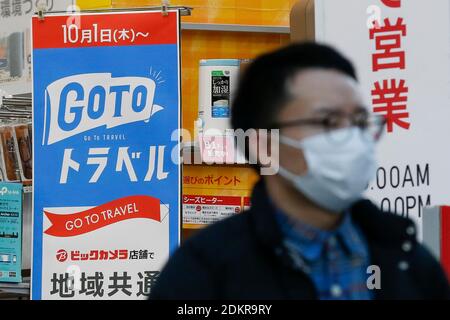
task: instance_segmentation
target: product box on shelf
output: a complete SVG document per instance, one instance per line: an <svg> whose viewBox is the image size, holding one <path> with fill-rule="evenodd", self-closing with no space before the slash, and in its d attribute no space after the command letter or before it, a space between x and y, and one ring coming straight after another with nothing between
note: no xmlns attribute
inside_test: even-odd
<svg viewBox="0 0 450 320"><path fill-rule="evenodd" d="M19 162L17 157L14 130L11 126L4 126L0 128L0 158L1 180L9 182L20 182L20 175Z"/></svg>
<svg viewBox="0 0 450 320"><path fill-rule="evenodd" d="M20 124L13 127L14 131L15 138L14 140L15 144L16 156L18 160L18 166L20 171L20 175L21 181L27 183L31 183L32 179L32 149L30 129L31 124Z"/></svg>

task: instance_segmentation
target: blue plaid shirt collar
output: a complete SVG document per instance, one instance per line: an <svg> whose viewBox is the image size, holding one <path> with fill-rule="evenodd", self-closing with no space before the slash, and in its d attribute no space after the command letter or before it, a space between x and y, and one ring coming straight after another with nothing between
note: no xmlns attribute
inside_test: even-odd
<svg viewBox="0 0 450 320"><path fill-rule="evenodd" d="M311 262L317 261L321 256L330 238L332 237L341 244L346 253L352 257L365 257L367 253L364 245L357 233L353 225L350 213L346 212L343 217L343 219L337 229L330 231L321 230L291 218L279 210L276 213L276 217L286 241L295 246L301 254L303 258Z"/></svg>

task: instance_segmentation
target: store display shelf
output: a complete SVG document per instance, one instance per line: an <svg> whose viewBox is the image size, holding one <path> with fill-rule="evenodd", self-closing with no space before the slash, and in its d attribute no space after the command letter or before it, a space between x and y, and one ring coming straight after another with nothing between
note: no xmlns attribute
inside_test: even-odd
<svg viewBox="0 0 450 320"><path fill-rule="evenodd" d="M199 23L182 23L181 26L182 30L193 30L208 31L231 32L236 32L259 33L263 33L286 34L290 34L290 26L269 26L247 25L219 24Z"/></svg>
<svg viewBox="0 0 450 320"><path fill-rule="evenodd" d="M187 224L183 223L182 228L185 229L189 229L196 230L205 228L209 225L199 224Z"/></svg>
<svg viewBox="0 0 450 320"><path fill-rule="evenodd" d="M22 283L8 283L0 282L0 296L4 295L23 296L28 296L30 292L30 279L26 277Z"/></svg>

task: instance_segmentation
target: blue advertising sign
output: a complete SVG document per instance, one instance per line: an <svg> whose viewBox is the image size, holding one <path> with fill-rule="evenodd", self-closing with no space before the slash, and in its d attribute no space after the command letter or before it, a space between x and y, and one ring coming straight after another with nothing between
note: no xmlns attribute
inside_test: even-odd
<svg viewBox="0 0 450 320"><path fill-rule="evenodd" d="M78 20L66 15L48 15L43 21L33 17L33 105L34 169L32 299L146 299L171 251L176 249L180 241L180 199L181 187L180 142L180 93L179 12L173 10L167 17L158 12L137 12L81 14Z"/></svg>

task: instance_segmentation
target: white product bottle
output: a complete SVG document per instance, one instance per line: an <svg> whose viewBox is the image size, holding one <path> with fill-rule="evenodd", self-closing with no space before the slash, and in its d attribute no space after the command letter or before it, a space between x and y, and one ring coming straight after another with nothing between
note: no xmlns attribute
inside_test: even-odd
<svg viewBox="0 0 450 320"><path fill-rule="evenodd" d="M199 109L197 125L198 134L202 134L206 136L221 136L226 135L231 132L231 125L230 121L231 115L231 104L235 90L237 89L240 64L240 59L215 59L211 60L200 60L199 85Z"/></svg>

